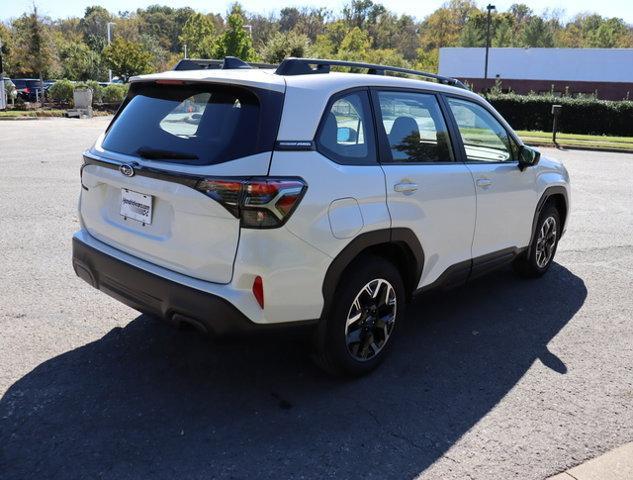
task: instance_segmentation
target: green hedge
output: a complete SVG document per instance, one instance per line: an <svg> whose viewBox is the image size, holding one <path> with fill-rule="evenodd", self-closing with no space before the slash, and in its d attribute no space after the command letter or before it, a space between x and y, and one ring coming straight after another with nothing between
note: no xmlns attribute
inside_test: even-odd
<svg viewBox="0 0 633 480"><path fill-rule="evenodd" d="M566 133L624 136L633 136L633 101L612 101L598 100L591 98L579 98L531 95L501 94L489 94L487 99L511 125L516 130L552 131L552 124L551 105L556 104L562 105L562 110L559 122L559 131Z"/></svg>
<svg viewBox="0 0 633 480"><path fill-rule="evenodd" d="M120 103L124 100L128 90L128 84L112 84L107 86L103 90L103 101L106 103Z"/></svg>
<svg viewBox="0 0 633 480"><path fill-rule="evenodd" d="M50 88L48 93L51 99L59 102L66 103L70 103L73 98L74 84L71 80L63 79L55 82Z"/></svg>

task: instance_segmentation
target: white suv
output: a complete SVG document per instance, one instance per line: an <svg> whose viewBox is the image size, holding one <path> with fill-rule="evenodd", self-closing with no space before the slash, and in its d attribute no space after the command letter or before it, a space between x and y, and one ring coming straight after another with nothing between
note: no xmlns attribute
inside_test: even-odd
<svg viewBox="0 0 633 480"><path fill-rule="evenodd" d="M570 205L569 178L565 167L524 145L510 127L486 101L453 79L393 67L314 59L286 59L275 69L253 68L236 59L227 58L219 69L215 62L185 61L173 71L132 78L129 95L104 134L85 155L81 173L80 230L73 237L73 267L80 278L133 308L218 335L286 327L307 327L312 332L317 362L332 373L362 374L377 366L393 344L409 298L433 287L455 286L510 261L523 276L537 277L547 272L567 223ZM367 74L331 72L332 65L368 70ZM390 71L422 76L432 81L384 75Z"/></svg>

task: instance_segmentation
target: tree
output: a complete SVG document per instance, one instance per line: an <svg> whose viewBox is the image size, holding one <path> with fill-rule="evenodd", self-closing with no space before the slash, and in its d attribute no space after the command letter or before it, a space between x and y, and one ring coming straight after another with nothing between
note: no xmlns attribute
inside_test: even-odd
<svg viewBox="0 0 633 480"><path fill-rule="evenodd" d="M298 25L300 18L301 14L298 8L294 7L287 7L280 10L279 27L280 32L287 32L292 30Z"/></svg>
<svg viewBox="0 0 633 480"><path fill-rule="evenodd" d="M10 73L13 72L12 66L12 62L11 53L13 42L13 38L11 30L6 26L0 22L0 54L3 60L3 65L0 73L6 72Z"/></svg>
<svg viewBox="0 0 633 480"><path fill-rule="evenodd" d="M139 44L129 42L121 38L117 38L112 44L106 47L103 52L103 59L107 66L112 70L115 75L120 77L126 81L132 76L152 72L152 57L150 53L142 48Z"/></svg>
<svg viewBox="0 0 633 480"><path fill-rule="evenodd" d="M307 36L292 31L288 33L278 32L266 43L262 49L262 61L269 63L278 63L287 57L305 57L309 47L309 40Z"/></svg>
<svg viewBox="0 0 633 480"><path fill-rule="evenodd" d="M431 72L437 72L438 68L439 60L439 50L437 49L426 51L421 48L418 51L418 56L417 60L415 64L415 68L419 70Z"/></svg>
<svg viewBox="0 0 633 480"><path fill-rule="evenodd" d="M79 26L83 34L85 43L92 49L97 52L101 52L107 44L107 24L113 20L113 16L103 7L94 5L86 8L84 16L80 21Z"/></svg>
<svg viewBox="0 0 633 480"><path fill-rule="evenodd" d="M246 61L253 61L258 58L252 44L251 36L244 26L244 19L241 8L236 4L228 18L226 31L218 37L213 50L215 58L222 58L226 56L234 56Z"/></svg>
<svg viewBox="0 0 633 480"><path fill-rule="evenodd" d="M514 43L514 33L513 23L512 19L504 16L502 16L495 29L494 34L492 40L492 46L497 47L511 47Z"/></svg>
<svg viewBox="0 0 633 480"><path fill-rule="evenodd" d="M279 24L274 14L269 14L268 16L260 15L253 15L249 17L248 22L252 27L252 40L257 49L263 49L279 29Z"/></svg>
<svg viewBox="0 0 633 480"><path fill-rule="evenodd" d="M533 15L533 11L528 5L524 4L513 4L509 9L509 13L513 16L517 25L521 25L527 22Z"/></svg>
<svg viewBox="0 0 633 480"><path fill-rule="evenodd" d="M185 24L179 37L180 42L184 45L187 45L188 53L189 57L204 57L209 51L213 41L214 29L213 22L206 16L200 13L195 13L189 17Z"/></svg>
<svg viewBox="0 0 633 480"><path fill-rule="evenodd" d="M326 20L331 13L325 8L320 8L305 8L300 10L300 15L299 20L294 29L297 33L304 34L313 42L316 40L317 35L323 33L325 29Z"/></svg>
<svg viewBox="0 0 633 480"><path fill-rule="evenodd" d="M622 19L613 18L602 21L596 29L592 30L589 36L589 46L596 48L613 48L626 46L623 41L629 32L626 25Z"/></svg>
<svg viewBox="0 0 633 480"><path fill-rule="evenodd" d="M427 17L423 23L421 29L420 41L422 48L426 51L442 47L457 46L461 28L453 12L447 8L440 8Z"/></svg>
<svg viewBox="0 0 633 480"><path fill-rule="evenodd" d="M62 77L73 80L79 80L83 81L93 79L97 79L101 77L101 68L100 70L101 59L99 55L88 47L84 42L76 43L68 42L59 49L59 56L60 60Z"/></svg>
<svg viewBox="0 0 633 480"><path fill-rule="evenodd" d="M162 50L169 52L178 52L182 50L182 46L180 40L180 35L187 21L196 12L189 7L181 8L174 8L167 6L154 4L144 9L137 9L136 16L140 22L140 33L153 37Z"/></svg>
<svg viewBox="0 0 633 480"><path fill-rule="evenodd" d="M480 47L485 45L485 33L480 30L474 22L468 22L463 28L461 33L459 42L462 47Z"/></svg>
<svg viewBox="0 0 633 480"><path fill-rule="evenodd" d="M544 21L541 17L533 16L528 20L522 33L522 37L521 42L523 47L531 47L550 48L554 46L554 39L552 30L549 24Z"/></svg>
<svg viewBox="0 0 633 480"><path fill-rule="evenodd" d="M339 50L339 55L347 56L354 57L352 56L362 57L371 46L371 42L369 36L366 31L361 30L358 26L356 26L346 34L341 42Z"/></svg>
<svg viewBox="0 0 633 480"><path fill-rule="evenodd" d="M383 5L378 4L374 4L372 0L352 0L351 3L344 6L342 13L345 20L351 27L357 27L363 29L371 24L375 24L380 16L384 15L387 11Z"/></svg>
<svg viewBox="0 0 633 480"><path fill-rule="evenodd" d="M53 73L57 67L54 46L48 25L38 15L37 8L33 6L33 10L29 15L25 14L13 22L14 38L13 48L11 52L12 66L14 72L19 72L25 75L35 76L41 79Z"/></svg>

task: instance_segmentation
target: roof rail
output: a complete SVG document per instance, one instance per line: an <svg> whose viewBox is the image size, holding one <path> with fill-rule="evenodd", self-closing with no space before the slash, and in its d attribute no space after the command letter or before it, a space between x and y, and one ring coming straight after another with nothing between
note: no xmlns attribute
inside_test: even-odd
<svg viewBox="0 0 633 480"><path fill-rule="evenodd" d="M369 74L383 75L387 72L403 73L405 74L421 76L435 80L439 83L463 88L467 88L460 80L427 72L399 67L350 61L308 58L297 58L291 57L283 60L274 73L281 75L291 75L314 74L329 73L331 66L338 66L367 69Z"/></svg>
<svg viewBox="0 0 633 480"><path fill-rule="evenodd" d="M225 69L247 69L251 68L272 69L277 68L277 65L262 63L247 63L236 57L228 56L223 59L181 59L175 66L173 70L177 71L188 70Z"/></svg>

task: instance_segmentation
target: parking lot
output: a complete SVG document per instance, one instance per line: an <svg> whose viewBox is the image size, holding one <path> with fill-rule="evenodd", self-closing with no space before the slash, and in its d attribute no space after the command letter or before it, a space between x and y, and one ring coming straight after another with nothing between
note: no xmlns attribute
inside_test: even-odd
<svg viewBox="0 0 633 480"><path fill-rule="evenodd" d="M633 155L578 151L543 151L564 161L570 172L573 191L571 221L551 271L541 280L521 280L508 268L449 292L428 294L411 304L399 346L381 368L366 378L350 381L330 379L310 364L303 341L269 338L214 344L192 331L177 331L120 304L76 278L71 265L71 234L79 228L76 212L81 154L107 125L107 119L80 120L0 121L0 478L114 478L305 478L542 479L633 439Z"/></svg>

